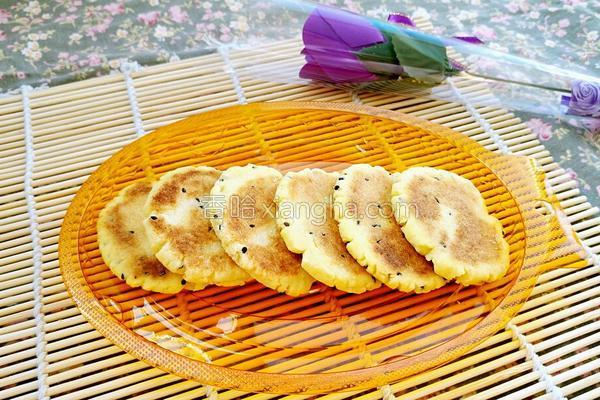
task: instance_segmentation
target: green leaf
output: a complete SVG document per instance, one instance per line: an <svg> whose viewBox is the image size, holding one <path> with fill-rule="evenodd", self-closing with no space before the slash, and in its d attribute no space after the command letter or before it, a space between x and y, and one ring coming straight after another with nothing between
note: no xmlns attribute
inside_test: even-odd
<svg viewBox="0 0 600 400"><path fill-rule="evenodd" d="M378 44L364 48L354 54L362 61L365 62L365 67L371 72L377 74L390 75L396 78L399 74L398 67L399 63L392 43L392 39L385 31L381 31L386 40L384 43Z"/></svg>
<svg viewBox="0 0 600 400"><path fill-rule="evenodd" d="M359 57L365 54L364 59L379 57L376 61L383 62L392 62L403 67L404 73L400 74L405 78L410 77L417 81L432 84L441 83L446 76L460 72L451 67L446 51L446 47L441 40L433 36L411 29L399 27L389 23L371 19L372 24L378 28L386 39L385 43L362 49ZM394 54L390 54L392 50Z"/></svg>
<svg viewBox="0 0 600 400"><path fill-rule="evenodd" d="M395 34L392 38L392 42L399 62L410 76L415 79L427 82L441 83L445 76L453 71L450 65L446 52L446 48L442 42L437 39L422 34L419 32L406 30Z"/></svg>
<svg viewBox="0 0 600 400"><path fill-rule="evenodd" d="M364 61L368 61L383 62L393 64L398 64L398 62L394 48L391 42L386 42L384 43L364 48L357 52L356 54L358 58Z"/></svg>

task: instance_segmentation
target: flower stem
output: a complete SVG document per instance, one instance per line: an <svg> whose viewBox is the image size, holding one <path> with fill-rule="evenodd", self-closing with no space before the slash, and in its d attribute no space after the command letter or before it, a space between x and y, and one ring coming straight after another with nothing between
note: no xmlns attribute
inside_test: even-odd
<svg viewBox="0 0 600 400"><path fill-rule="evenodd" d="M525 82L494 77L483 75L471 72L465 72L465 75L470 76L476 77L488 80L495 81L503 82L521 85L526 86L533 87L541 89L554 91L566 93L570 93L571 91L567 89L548 86Z"/></svg>

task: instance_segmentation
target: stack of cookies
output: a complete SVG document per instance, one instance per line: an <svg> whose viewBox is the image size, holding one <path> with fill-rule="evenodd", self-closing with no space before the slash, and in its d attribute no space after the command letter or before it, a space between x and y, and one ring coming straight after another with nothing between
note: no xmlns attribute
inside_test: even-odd
<svg viewBox="0 0 600 400"><path fill-rule="evenodd" d="M380 167L358 163L338 173L311 168L283 175L273 168L253 165L231 167L224 172L208 167L185 167L169 172L154 182L137 182L127 187L101 211L98 223L98 242L103 259L113 272L130 286L163 293L175 293L183 289L199 290L209 285L232 286L241 285L253 279L272 289L294 296L308 293L315 281L351 293L361 293L384 285L405 292L423 293L439 288L451 280L463 285L477 285L498 279L506 273L509 262L509 250L499 221L488 213L482 196L470 181L451 172L427 167L414 167L393 175Z"/></svg>

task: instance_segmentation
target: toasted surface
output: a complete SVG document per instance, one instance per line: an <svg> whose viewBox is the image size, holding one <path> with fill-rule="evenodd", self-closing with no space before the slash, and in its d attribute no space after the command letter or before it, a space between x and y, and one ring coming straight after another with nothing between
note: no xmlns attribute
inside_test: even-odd
<svg viewBox="0 0 600 400"><path fill-rule="evenodd" d="M183 276L169 271L155 258L143 225L144 214L143 207L152 187L151 182L136 182L122 190L117 197L110 201L100 213L97 225L99 249L105 262L114 274L124 280L129 286L142 288L146 290L164 293L175 293L180 291L186 282L182 282Z"/></svg>
<svg viewBox="0 0 600 400"><path fill-rule="evenodd" d="M291 172L285 175L279 184L275 197L278 205L277 223L287 248L292 252L302 254L302 268L317 280L346 292L359 293L379 287L381 283L372 277L348 252L340 236L337 224L333 216L332 197L338 174L330 173L317 169L306 169L297 173Z"/></svg>
<svg viewBox="0 0 600 400"><path fill-rule="evenodd" d="M503 236L502 225L495 217L489 215L482 195L471 181L451 172L427 167L415 167L394 175L394 182L392 190L392 203L396 209L395 215L406 237L418 251L433 262L436 273L447 279L454 279L462 285L480 284L498 279L506 273L509 263L509 247ZM403 203L413 205L416 212L397 212Z"/></svg>
<svg viewBox="0 0 600 400"><path fill-rule="evenodd" d="M144 208L145 212L144 222L153 251L160 262L170 271L182 274L186 281L193 284L195 289L211 284L226 286L240 285L249 279L249 275L228 256L214 232L210 220L215 208L219 207L218 200L210 197L210 190L221 173L215 168L203 167L185 167L174 170L164 175L154 184Z"/></svg>
<svg viewBox="0 0 600 400"><path fill-rule="evenodd" d="M222 215L211 219L214 230L228 254L255 279L269 288L295 296L307 293L310 289L313 279L301 267L300 256L289 251L279 233L275 219L276 210L274 199L277 187L281 179L281 175L277 170L262 166L247 165L243 167L233 167L226 170L215 184L211 192L212 196L222 196L226 205Z"/></svg>
<svg viewBox="0 0 600 400"><path fill-rule="evenodd" d="M376 278L391 288L407 292L425 293L445 285L445 280L434 272L432 264L416 251L406 239L399 226L394 219L391 207L391 192L392 178L385 169L364 164L357 164L346 169L338 179L337 187L334 191L335 217L339 224L339 231L343 240L347 243L347 248L351 255Z"/></svg>

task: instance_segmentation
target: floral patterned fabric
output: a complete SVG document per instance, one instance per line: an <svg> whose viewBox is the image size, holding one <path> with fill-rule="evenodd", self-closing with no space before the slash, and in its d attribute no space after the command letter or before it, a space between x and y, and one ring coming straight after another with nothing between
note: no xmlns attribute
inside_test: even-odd
<svg viewBox="0 0 600 400"><path fill-rule="evenodd" d="M248 37L249 28L261 21L250 21L245 14L245 0L204 1L200 0L64 0L42 1L5 0L0 3L0 89L5 92L26 84L34 86L59 84L105 74L118 69L124 60L134 60L145 66L199 55L209 51L209 37L226 43ZM329 0L322 3L332 4L375 17L385 18L391 11L428 17L435 25L435 33L446 35L476 35L490 47L594 75L600 75L600 1L596 0L489 0ZM577 181L582 192L596 205L600 205L600 136L563 124L552 118L523 113L517 113ZM275 18L258 12L258 18Z"/></svg>

